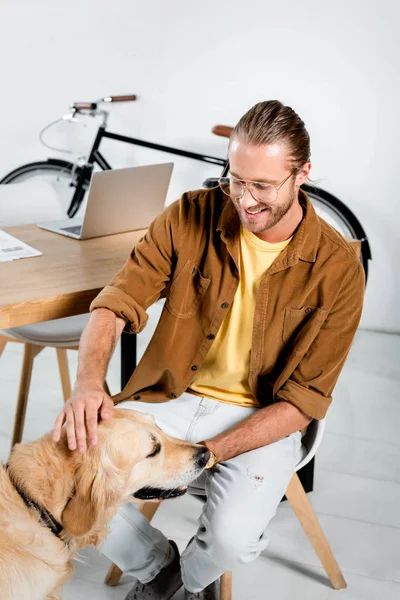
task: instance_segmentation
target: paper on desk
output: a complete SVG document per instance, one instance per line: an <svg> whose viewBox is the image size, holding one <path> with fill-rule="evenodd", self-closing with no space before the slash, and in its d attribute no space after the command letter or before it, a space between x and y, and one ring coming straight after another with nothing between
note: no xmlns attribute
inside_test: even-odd
<svg viewBox="0 0 400 600"><path fill-rule="evenodd" d="M42 255L41 252L12 236L4 231L0 230L0 262L10 261L23 258L38 256Z"/></svg>

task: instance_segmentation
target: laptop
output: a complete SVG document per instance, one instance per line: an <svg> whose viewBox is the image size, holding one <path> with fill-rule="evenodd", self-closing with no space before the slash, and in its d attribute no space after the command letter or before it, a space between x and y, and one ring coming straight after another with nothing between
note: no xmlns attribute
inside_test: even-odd
<svg viewBox="0 0 400 600"><path fill-rule="evenodd" d="M174 163L155 164L93 173L89 189L86 210L83 217L53 221L37 224L40 228L71 237L82 240L124 232L147 228L150 224L163 210Z"/></svg>

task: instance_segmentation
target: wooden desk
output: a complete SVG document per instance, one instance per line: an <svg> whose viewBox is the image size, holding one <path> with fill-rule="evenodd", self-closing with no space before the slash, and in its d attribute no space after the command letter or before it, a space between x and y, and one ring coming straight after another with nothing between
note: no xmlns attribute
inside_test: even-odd
<svg viewBox="0 0 400 600"><path fill-rule="evenodd" d="M90 303L101 289L108 283L123 264L132 248L143 235L145 230L119 234L81 241L43 230L34 225L27 225L5 228L7 232L42 252L42 256L17 260L10 262L0 262L0 330L84 313L88 311Z"/></svg>

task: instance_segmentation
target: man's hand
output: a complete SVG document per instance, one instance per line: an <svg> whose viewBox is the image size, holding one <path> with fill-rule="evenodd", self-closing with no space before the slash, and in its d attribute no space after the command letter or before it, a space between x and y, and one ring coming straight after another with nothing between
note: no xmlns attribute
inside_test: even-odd
<svg viewBox="0 0 400 600"><path fill-rule="evenodd" d="M80 452L83 453L87 450L87 438L92 446L97 445L97 434L98 414L102 420L107 420L111 417L114 406L112 399L106 393L102 388L88 387L78 387L74 391L71 397L65 404L63 409L56 419L53 431L53 440L57 442L60 440L62 424L66 423L68 446L70 450L74 450L78 447Z"/></svg>
<svg viewBox="0 0 400 600"><path fill-rule="evenodd" d="M290 402L280 401L269 406L261 408L251 415L230 428L215 436L200 443L206 446L210 451L214 453L219 463L226 461L239 455L264 446L277 441L297 431L301 430L313 420Z"/></svg>

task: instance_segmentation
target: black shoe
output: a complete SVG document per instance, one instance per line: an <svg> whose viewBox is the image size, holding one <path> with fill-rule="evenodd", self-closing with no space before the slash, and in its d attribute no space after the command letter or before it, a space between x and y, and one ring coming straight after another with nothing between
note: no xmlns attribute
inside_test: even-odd
<svg viewBox="0 0 400 600"><path fill-rule="evenodd" d="M220 597L219 592L219 580L212 583L200 592L196 593L192 593L185 589L184 600L219 600Z"/></svg>
<svg viewBox="0 0 400 600"><path fill-rule="evenodd" d="M169 600L183 584L181 576L180 555L178 548L173 540L169 540L171 546L175 552L175 556L172 562L161 570L153 580L145 584L137 581L124 600Z"/></svg>

